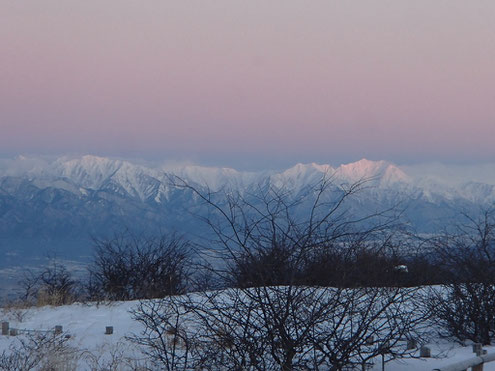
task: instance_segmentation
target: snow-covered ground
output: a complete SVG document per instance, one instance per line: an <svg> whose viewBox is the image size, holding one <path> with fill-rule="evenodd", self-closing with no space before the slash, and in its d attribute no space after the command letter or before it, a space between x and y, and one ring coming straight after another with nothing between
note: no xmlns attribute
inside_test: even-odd
<svg viewBox="0 0 495 371"><path fill-rule="evenodd" d="M9 321L11 328L34 330L51 330L57 325L63 326L63 333L71 336L68 342L70 346L100 359L108 359L119 354L128 357L143 358L137 346L126 338L141 331L141 325L132 319L130 312L139 303L135 301L128 302L113 302L109 304L75 304L57 307L35 307L27 309L1 309L0 314L0 321ZM412 371L429 370L473 357L471 346L465 347L443 341L445 342L430 344L432 351L432 358L426 359L412 359L392 361L387 363L385 369L397 371ZM26 335L0 336L0 353L16 343ZM495 362L485 365L484 371L495 370ZM105 335L106 326L113 326L114 331L112 335ZM372 370L381 370L381 362L378 358ZM486 347L489 353L495 351L495 347Z"/></svg>

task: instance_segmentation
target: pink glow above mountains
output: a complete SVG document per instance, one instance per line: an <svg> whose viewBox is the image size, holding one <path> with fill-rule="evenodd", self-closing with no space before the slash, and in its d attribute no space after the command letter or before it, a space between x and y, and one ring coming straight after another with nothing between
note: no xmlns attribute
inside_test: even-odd
<svg viewBox="0 0 495 371"><path fill-rule="evenodd" d="M298 2L235 1L227 0L199 3L119 0L71 2L60 0L3 1L0 5L0 147L3 152L42 152L157 153L161 152L198 155L227 154L234 156L303 156L330 161L332 156L384 158L399 161L420 157L424 160L451 157L493 160L495 148L492 144L495 131L495 68L495 3L488 1L374 1L363 3L330 1Z"/></svg>

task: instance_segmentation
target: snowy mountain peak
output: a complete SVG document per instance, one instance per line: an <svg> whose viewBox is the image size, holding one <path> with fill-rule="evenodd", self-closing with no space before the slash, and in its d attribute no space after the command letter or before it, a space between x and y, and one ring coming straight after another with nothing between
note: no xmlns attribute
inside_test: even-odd
<svg viewBox="0 0 495 371"><path fill-rule="evenodd" d="M317 173L324 174L328 173L332 174L335 170L332 166L325 164L322 165L314 163L305 164L299 163L281 173L285 176L290 176L300 178L312 174Z"/></svg>
<svg viewBox="0 0 495 371"><path fill-rule="evenodd" d="M355 179L365 178L378 176L382 175L390 164L384 161L372 161L365 159L358 160L359 161L339 166L338 171L341 175L347 177Z"/></svg>
<svg viewBox="0 0 495 371"><path fill-rule="evenodd" d="M110 178L122 167L123 163L121 160L113 160L106 158L89 155L85 155L80 158L72 159L63 158L56 160L53 166L54 175L58 175L69 179L82 187L96 189L102 186L102 184Z"/></svg>
<svg viewBox="0 0 495 371"><path fill-rule="evenodd" d="M315 164L317 163L303 164L299 163L280 174L283 178L304 179L313 179L316 177L328 176L340 181L351 182L355 182L365 180L378 182L380 184L389 184L399 182L410 182L411 178L397 166L389 162L383 161L372 161L365 159L355 162L341 165L335 168L327 164Z"/></svg>
<svg viewBox="0 0 495 371"><path fill-rule="evenodd" d="M352 183L365 180L370 185L381 188L399 187L430 195L437 194L450 199L461 198L467 199L494 198L490 195L493 187L483 188L483 193L480 187L466 187L465 184L474 181L483 184L495 185L495 165L486 164L472 167L447 165L399 166L386 161L372 161L364 158L358 161L334 167L327 164L310 163L306 164L299 163L284 171L245 172L223 167L207 167L188 164L171 166L146 166L127 161L91 155L78 157L63 157L53 160L42 158L22 156L10 160L0 159L0 180L6 176L29 179L41 188L58 187L65 182L64 189L114 190L145 200L150 198L159 200L161 196L169 190L168 174L175 174L192 183L218 190L224 186L243 188L248 188L267 182L279 187L287 187L295 191L319 181L326 176L338 183Z"/></svg>
<svg viewBox="0 0 495 371"><path fill-rule="evenodd" d="M224 187L237 189L245 194L280 187L295 195L301 195L326 177L337 186L366 181L359 204L352 206L359 210L370 208L374 210L399 204L414 204L408 216L416 225L427 230L432 228L431 216L448 215L454 210L479 207L490 207L495 200L495 184L481 180L492 179L495 172L495 165L486 165L467 169L449 167L444 171L435 164L435 172L421 171L421 167L401 167L385 161L372 161L365 159L336 167L313 163L296 165L284 171L244 172L229 168L221 168L186 165L172 167L139 165L132 162L88 155L80 157L54 159L21 157L8 160L0 160L0 225L5 233L28 235L39 240L39 236L57 234L67 236L86 234L93 231L107 232L119 226L133 226L145 228L152 226L165 226L195 228L183 210L198 210L201 206L194 195L170 183L170 174L178 175L191 185L200 188L206 186L214 192ZM461 174L455 174L457 179L463 179L463 183L450 183L457 168ZM438 181L444 174L449 176L445 182Z"/></svg>
<svg viewBox="0 0 495 371"><path fill-rule="evenodd" d="M404 172L395 165L389 162L381 160L379 161L373 161L365 159L362 159L356 162L342 165L337 169L336 174L339 178L343 178L351 182L355 182L363 180L368 180L378 182L382 185L388 185L393 183L402 182L406 183L411 181L411 178Z"/></svg>

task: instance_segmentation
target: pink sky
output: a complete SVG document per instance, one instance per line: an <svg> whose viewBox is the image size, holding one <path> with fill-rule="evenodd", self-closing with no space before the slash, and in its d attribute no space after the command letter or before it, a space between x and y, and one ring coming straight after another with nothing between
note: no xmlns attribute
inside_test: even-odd
<svg viewBox="0 0 495 371"><path fill-rule="evenodd" d="M52 0L24 0L0 2L0 154L37 153L92 153L104 155L177 158L252 166L311 161L335 163L364 157L402 162L441 160L490 162L495 157L495 2L455 0L423 1L233 1L92 0L82 1Z"/></svg>

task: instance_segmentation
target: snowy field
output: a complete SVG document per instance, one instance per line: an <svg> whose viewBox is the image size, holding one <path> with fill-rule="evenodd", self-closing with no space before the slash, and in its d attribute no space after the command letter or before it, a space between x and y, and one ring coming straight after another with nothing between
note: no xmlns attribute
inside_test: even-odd
<svg viewBox="0 0 495 371"><path fill-rule="evenodd" d="M140 324L132 319L130 312L139 302L115 302L108 304L75 304L57 307L38 307L26 309L1 309L1 321L8 321L11 328L16 328L20 330L21 334L14 336L0 336L0 353L7 350L25 337L21 330L50 330L59 325L63 326L63 336L69 335L68 344L84 356L74 368L81 369L91 369L90 364L102 366L110 364L112 358L125 356L131 358L144 359L138 347L129 341L127 337L139 333L142 329ZM429 370L473 357L471 346L463 347L452 343L431 343L432 358L399 360L386 362L385 370L408 371ZM485 365L485 371L495 370L495 362ZM372 369L381 370L381 360L377 359ZM105 335L106 326L113 326L113 334ZM488 352L495 352L494 347L487 347Z"/></svg>

